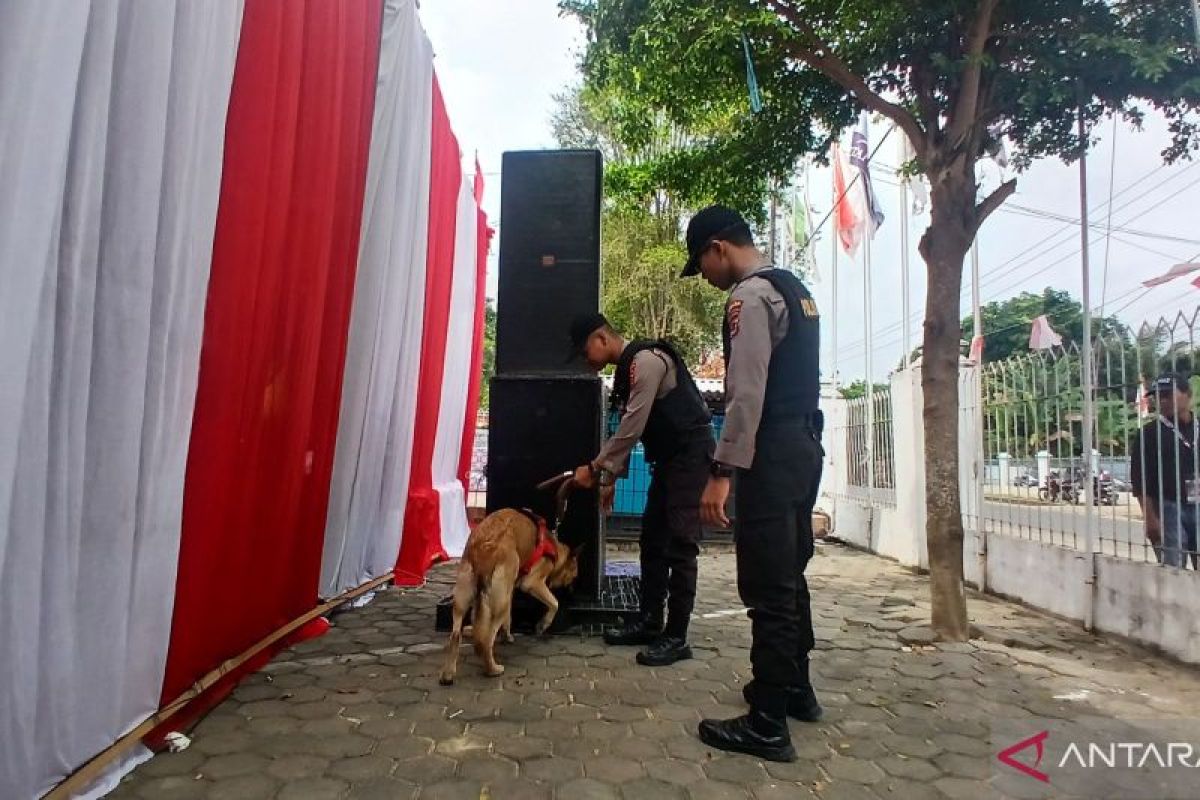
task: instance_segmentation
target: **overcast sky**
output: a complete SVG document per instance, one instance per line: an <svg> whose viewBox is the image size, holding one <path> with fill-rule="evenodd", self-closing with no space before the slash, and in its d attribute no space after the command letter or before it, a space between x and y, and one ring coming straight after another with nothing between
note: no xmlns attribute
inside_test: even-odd
<svg viewBox="0 0 1200 800"><path fill-rule="evenodd" d="M435 66L467 164L477 150L485 173L498 173L503 151L554 146L549 124L553 95L576 80L576 57L583 40L577 24L559 17L554 0L522 0L513 4L488 0L423 0L421 14L435 51ZM1102 141L1089 153L1089 183L1092 232L1092 307L1117 314L1132 326L1163 315L1192 314L1200 307L1200 292L1185 279L1144 293L1139 283L1181 261L1200 257L1200 162L1163 167L1158 155L1168 141L1164 122L1153 118L1141 133L1122 125L1114 131L1110 121L1097 132ZM984 303L1051 286L1079 295L1082 287L1079 226L1035 214L1079 219L1079 171L1056 160L1040 162L1019 177L1018 192L985 225L980 237L981 290ZM899 191L886 166L898 163L896 131L877 153L876 188L888 217L873 243L872 284L874 375L882 380L903 353ZM828 233L816 245L821 278L813 287L825 319L823 370L832 370L832 328L837 318L838 372L847 380L865 374L864 268L840 256L837 313L833 305ZM911 340L918 344L925 287L924 267L915 249L928 217L911 217ZM814 173L810 198L820 220L829 209L832 194L827 170ZM499 213L499 174L488 174L485 208L494 221ZM496 277L494 245L489 268L488 295L494 297ZM963 298L963 313L970 312L969 263ZM999 170L989 164L984 186L995 185ZM887 129L882 123L872 130L872 147ZM1111 191L1113 235L1107 237Z"/></svg>

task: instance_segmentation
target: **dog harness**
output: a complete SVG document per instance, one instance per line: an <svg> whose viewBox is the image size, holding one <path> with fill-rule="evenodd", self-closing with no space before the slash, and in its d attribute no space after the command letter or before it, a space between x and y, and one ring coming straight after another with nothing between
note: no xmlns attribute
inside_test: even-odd
<svg viewBox="0 0 1200 800"><path fill-rule="evenodd" d="M528 509L521 509L521 513L535 523L537 530L537 542L530 556L520 567L520 575L527 575L544 558L548 558L552 561L557 561L557 547L554 539L550 536L546 520Z"/></svg>

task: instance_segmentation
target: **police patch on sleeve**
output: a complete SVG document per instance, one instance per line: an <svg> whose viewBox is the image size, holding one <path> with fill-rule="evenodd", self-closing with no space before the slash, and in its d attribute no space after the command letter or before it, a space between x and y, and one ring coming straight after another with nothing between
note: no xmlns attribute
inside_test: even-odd
<svg viewBox="0 0 1200 800"><path fill-rule="evenodd" d="M731 301L727 309L726 317L730 338L735 337L738 333L740 325L740 313L743 305L743 301L739 299Z"/></svg>
<svg viewBox="0 0 1200 800"><path fill-rule="evenodd" d="M800 300L800 307L805 318L812 319L819 319L819 313L815 301L810 297L802 297Z"/></svg>

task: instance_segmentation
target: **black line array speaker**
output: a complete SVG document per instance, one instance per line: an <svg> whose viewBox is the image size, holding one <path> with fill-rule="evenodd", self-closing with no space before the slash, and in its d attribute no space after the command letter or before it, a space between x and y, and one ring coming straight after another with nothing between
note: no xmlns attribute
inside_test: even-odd
<svg viewBox="0 0 1200 800"><path fill-rule="evenodd" d="M581 362L567 363L569 322L577 315L599 310L600 271L599 267L602 158L596 150L506 151L502 161L496 374L541 373L579 374Z"/></svg>
<svg viewBox="0 0 1200 800"><path fill-rule="evenodd" d="M489 513L502 508L528 508L549 519L554 512L553 494L535 489L540 482L585 463L595 456L601 444L601 382L596 376L497 376L490 383L489 429L487 479L487 509ZM574 588L580 596L595 597L599 591L604 569L602 522L596 491L578 491L573 494L558 533L564 543L585 546L580 555L580 573Z"/></svg>

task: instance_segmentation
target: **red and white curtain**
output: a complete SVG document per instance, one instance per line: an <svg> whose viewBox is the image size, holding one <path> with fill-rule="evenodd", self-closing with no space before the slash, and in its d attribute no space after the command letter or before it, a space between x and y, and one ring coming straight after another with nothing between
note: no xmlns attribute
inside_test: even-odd
<svg viewBox="0 0 1200 800"><path fill-rule="evenodd" d="M231 1L48 0L0 4L0 269L0 675L0 798L37 797L213 669L328 598L396 569L399 581L416 582L435 559L460 552L467 533L462 480L469 460L481 340L483 269L489 232L452 132L414 0L257 0ZM99 795L148 751L139 748L89 791Z"/></svg>

